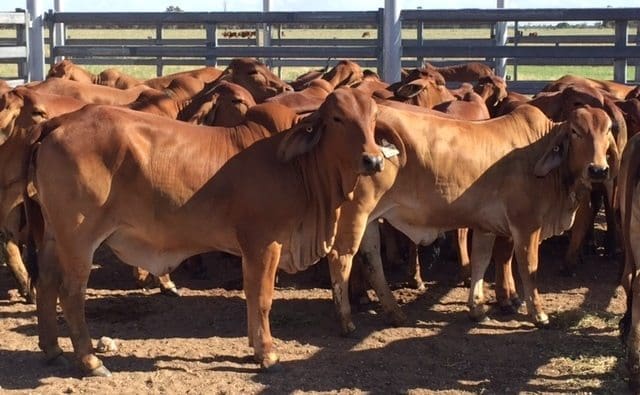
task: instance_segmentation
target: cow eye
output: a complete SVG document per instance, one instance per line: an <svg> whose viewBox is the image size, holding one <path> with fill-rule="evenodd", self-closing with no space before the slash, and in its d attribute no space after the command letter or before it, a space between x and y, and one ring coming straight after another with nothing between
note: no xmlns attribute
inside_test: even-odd
<svg viewBox="0 0 640 395"><path fill-rule="evenodd" d="M341 118L340 118L336 116L335 117L334 115L333 120L338 123L342 123L342 122Z"/></svg>
<svg viewBox="0 0 640 395"><path fill-rule="evenodd" d="M258 74L258 71L256 70L252 70L247 74L251 75L255 75Z"/></svg>
<svg viewBox="0 0 640 395"><path fill-rule="evenodd" d="M575 137L581 138L582 137L575 129L571 129L571 135Z"/></svg>
<svg viewBox="0 0 640 395"><path fill-rule="evenodd" d="M239 104L243 103L243 100L241 99L234 98L233 100L232 98L232 103L235 104Z"/></svg>

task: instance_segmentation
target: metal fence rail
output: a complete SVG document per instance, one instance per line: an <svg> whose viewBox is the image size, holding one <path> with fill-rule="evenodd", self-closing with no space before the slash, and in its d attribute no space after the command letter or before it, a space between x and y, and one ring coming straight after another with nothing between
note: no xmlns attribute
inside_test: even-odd
<svg viewBox="0 0 640 395"><path fill-rule="evenodd" d="M100 13L49 12L45 19L49 29L50 63L62 56L69 57L81 64L120 65L156 65L156 74L161 75L165 66L182 65L224 65L230 58L244 56L262 57L273 67L314 67L331 65L341 58L353 59L366 67L375 67L380 72L386 60L411 68L425 60L438 64L450 64L468 60L481 60L491 64L501 60L513 71L511 84L524 92L533 92L546 81L517 81L517 67L525 65L567 65L612 66L615 81L626 82L628 65L636 65L635 84L640 78L640 49L638 45L639 31L629 32L630 21L640 21L640 8L594 8L590 9L520 9L404 10L400 12L401 30L416 29L415 37L402 40L400 58L388 59L389 49L384 47L383 36L392 34L384 29L384 10L361 12L306 12ZM548 23L552 21L612 21L615 33L599 35L523 34L521 29L531 29L525 23ZM145 38L66 38L66 33L56 38L53 27L63 25L69 29L95 27L101 29L145 29L153 34ZM366 31L361 38L302 38L284 37L283 29L324 28L351 29ZM454 26L458 29L480 26L487 29L487 38L456 39L448 37L427 36L445 26ZM201 38L166 38L166 30L179 28L199 29ZM255 32L243 39L223 34L240 29ZM496 38L497 28L501 23L503 32L507 23L507 37Z"/></svg>
<svg viewBox="0 0 640 395"><path fill-rule="evenodd" d="M3 75L0 77L13 85L21 84L28 80L28 50L27 46L28 38L28 14L24 11L20 12L0 12L0 25L4 29L15 31L15 36L11 38L5 38L0 41L0 63L5 64L12 64L16 65L15 74Z"/></svg>

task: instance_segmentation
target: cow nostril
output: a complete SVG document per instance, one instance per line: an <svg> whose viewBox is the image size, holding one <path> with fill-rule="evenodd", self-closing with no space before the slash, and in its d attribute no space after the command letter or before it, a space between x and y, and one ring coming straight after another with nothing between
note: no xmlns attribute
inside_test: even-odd
<svg viewBox="0 0 640 395"><path fill-rule="evenodd" d="M593 179L602 179L607 177L608 173L608 167L603 167L591 165L588 168L588 170L589 176Z"/></svg>
<svg viewBox="0 0 640 395"><path fill-rule="evenodd" d="M362 158L362 160L363 166L366 171L381 171L382 169L383 160L381 156L374 155L364 154Z"/></svg>

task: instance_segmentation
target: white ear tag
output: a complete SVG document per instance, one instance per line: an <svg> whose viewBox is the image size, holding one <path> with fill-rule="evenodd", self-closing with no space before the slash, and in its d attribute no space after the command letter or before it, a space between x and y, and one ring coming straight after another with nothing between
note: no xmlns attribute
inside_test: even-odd
<svg viewBox="0 0 640 395"><path fill-rule="evenodd" d="M387 141L387 140L383 139L382 141L382 145L378 147L380 147L382 153L385 158L390 158L399 155L400 152L395 145Z"/></svg>

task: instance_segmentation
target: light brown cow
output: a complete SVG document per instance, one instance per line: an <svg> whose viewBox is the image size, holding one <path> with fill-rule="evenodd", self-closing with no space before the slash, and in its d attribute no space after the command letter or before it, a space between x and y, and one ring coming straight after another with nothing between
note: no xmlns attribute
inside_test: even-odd
<svg viewBox="0 0 640 395"><path fill-rule="evenodd" d="M42 82L31 84L27 84L26 87L40 93L52 94L72 97L87 103L117 105L126 105L136 100L141 93L152 89L145 85L141 85L128 89L123 90L99 85L90 85L72 80L57 78L50 78Z"/></svg>
<svg viewBox="0 0 640 395"><path fill-rule="evenodd" d="M178 119L179 113L190 103L192 98L204 88L204 82L189 76L182 76L174 79L164 91L158 91L151 89L142 92L135 101L128 105L129 108L139 111L146 112L173 119Z"/></svg>
<svg viewBox="0 0 640 395"><path fill-rule="evenodd" d="M30 283L22 258L19 246L26 242L21 224L23 220L22 193L21 193L19 169L28 158L30 146L24 142L24 137L32 126L45 121L63 113L69 112L83 107L86 103L65 96L39 94L27 88L19 87L3 94L0 98L0 166L2 170L0 174L0 222L5 236L3 242L7 263L18 283L20 292L29 301L35 301L35 285Z"/></svg>
<svg viewBox="0 0 640 395"><path fill-rule="evenodd" d="M369 218L383 217L417 243L430 244L441 231L467 226L474 229L472 256L472 289L469 300L470 313L473 319L482 319L484 315L482 279L490 259L496 235L513 239L529 313L537 325L545 325L548 321L535 285L539 242L552 235L561 233L570 226L577 208L578 196L589 191L592 182L601 182L615 174L618 154L611 130L611 121L603 110L590 108L577 109L564 123L553 123L534 106L521 106L509 115L483 122L467 122L438 118L425 114L382 108L378 117L378 126L393 130L401 136L408 158L406 165L399 171L393 187L386 192ZM360 250L375 250L375 232L368 231ZM611 164L607 164L607 154L611 159Z"/></svg>
<svg viewBox="0 0 640 395"><path fill-rule="evenodd" d="M138 85L142 82L131 76L125 74L118 70L113 68L107 69L96 75L77 65L68 59L64 59L51 67L46 78L59 78L72 80L89 84L94 84L112 87L119 89L128 89Z"/></svg>
<svg viewBox="0 0 640 395"><path fill-rule="evenodd" d="M434 66L426 61L424 68L434 70L441 74L447 82L475 82L484 77L494 76L492 68L481 62L470 62L456 65L439 67Z"/></svg>
<svg viewBox="0 0 640 395"><path fill-rule="evenodd" d="M237 58L232 60L222 74L216 81L226 81L235 83L244 87L252 94L257 103L262 103L268 98L283 92L293 90L290 86L270 71L267 66L255 59L251 58Z"/></svg>
<svg viewBox="0 0 640 395"><path fill-rule="evenodd" d="M149 79L143 82L144 84L157 90L162 90L168 88L174 80L183 77L190 77L201 81L206 84L215 80L222 75L223 71L213 67L206 67L202 68L175 73L160 77Z"/></svg>
<svg viewBox="0 0 640 395"><path fill-rule="evenodd" d="M552 82L545 86L542 90L544 92L560 91L567 87L572 85L577 86L586 86L599 89L612 95L616 100L624 100L634 89L636 87L612 81L607 81L594 79L573 75L566 75Z"/></svg>
<svg viewBox="0 0 640 395"><path fill-rule="evenodd" d="M244 121L246 112L256 104L250 92L241 86L230 82L222 81L206 88L192 99L179 111L177 119L196 124L215 126L234 126L238 125Z"/></svg>
<svg viewBox="0 0 640 395"><path fill-rule="evenodd" d="M624 273L622 277L622 284L627 296L627 308L624 316L620 323L621 339L626 346L627 360L627 366L630 376L629 384L634 394L640 390L640 277L639 273L640 265L640 135L636 135L629 140L622 155L619 178L619 200L618 205L620 210L625 260Z"/></svg>
<svg viewBox="0 0 640 395"><path fill-rule="evenodd" d="M300 91L292 92L285 92L275 96L266 100L266 102L273 102L281 104L290 108L299 114L303 114L312 112L318 109L325 99L334 89L333 85L329 82L323 79L317 79L310 82L307 88Z"/></svg>
<svg viewBox="0 0 640 395"><path fill-rule="evenodd" d="M247 302L249 344L254 347L256 359L265 369L277 363L269 326L269 316L277 267L292 273L307 268L330 250L338 233L362 234L365 223L341 229L337 225L343 202L350 201L367 208L370 202L350 200L358 182L383 169L385 161L374 138L376 105L371 98L353 90L341 89L329 96L317 114L290 131L256 143L232 158L219 170L227 151L239 137L237 128L225 133L211 133L208 128L193 126L123 109L92 106L41 125L43 137L33 164L34 183L45 222L43 247L40 254L38 288L38 312L39 344L49 360L62 357L57 338L56 300L59 296L68 323L76 355L88 373L96 375L111 374L94 354L84 315L84 292L91 267L90 257L102 241L126 262L144 267L157 274L169 271L182 260L195 254L213 250L225 251L242 256L244 288ZM296 116L289 113L288 119L272 119L279 129ZM277 104L268 103L260 107L265 118ZM375 137L399 143L393 132Z"/></svg>
<svg viewBox="0 0 640 395"><path fill-rule="evenodd" d="M321 77L330 83L334 89L343 86L351 86L363 80L364 74L360 66L355 62L347 60L341 60L330 70Z"/></svg>

